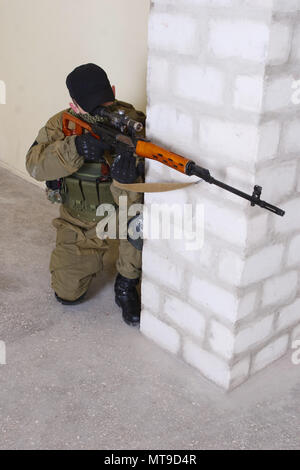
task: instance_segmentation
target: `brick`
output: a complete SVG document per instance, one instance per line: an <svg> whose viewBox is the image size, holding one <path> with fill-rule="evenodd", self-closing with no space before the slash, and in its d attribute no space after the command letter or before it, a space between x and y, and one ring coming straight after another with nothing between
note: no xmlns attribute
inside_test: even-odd
<svg viewBox="0 0 300 470"><path fill-rule="evenodd" d="M277 65L284 64L288 60L291 47L292 29L291 25L284 24L280 23L274 23L271 27L270 35L269 58L268 56L269 63L273 65Z"/></svg>
<svg viewBox="0 0 300 470"><path fill-rule="evenodd" d="M230 382L230 371L228 365L223 361L218 358L214 355L202 349L190 340L186 339L183 346L183 357L186 362L190 364L196 368L205 376L219 385L226 389L228 389Z"/></svg>
<svg viewBox="0 0 300 470"><path fill-rule="evenodd" d="M149 47L156 49L175 52L185 54L196 54L198 50L197 35L197 22L192 18L188 16L164 13L155 13L150 14L149 27Z"/></svg>
<svg viewBox="0 0 300 470"><path fill-rule="evenodd" d="M146 310L142 310L141 317L141 322L140 329L142 333L146 336L151 339L165 349L175 354L178 353L180 346L180 337L177 331L151 314Z"/></svg>
<svg viewBox="0 0 300 470"><path fill-rule="evenodd" d="M165 91L169 88L168 73L169 66L167 60L163 58L154 56L155 55L150 54L148 60L148 77L147 79L148 93L151 93L151 91L156 89Z"/></svg>
<svg viewBox="0 0 300 470"><path fill-rule="evenodd" d="M283 75L285 76L269 79L266 87L264 101L264 110L268 112L273 111L279 111L291 107L292 85L294 81L294 77L291 75Z"/></svg>
<svg viewBox="0 0 300 470"><path fill-rule="evenodd" d="M258 9L262 9L269 10L273 8L273 0L262 0L264 1L258 0L244 0L244 5L250 8ZM237 0L238 4L239 5L240 5L239 0Z"/></svg>
<svg viewBox="0 0 300 470"><path fill-rule="evenodd" d="M205 307L219 315L219 316L232 322L236 321L237 307L237 298L233 294L218 286L209 282L206 280L193 277L189 287L189 298L195 302L200 308Z"/></svg>
<svg viewBox="0 0 300 470"><path fill-rule="evenodd" d="M204 213L205 229L218 237L231 243L242 247L245 246L247 235L247 219L244 212L230 208L220 201L220 205L208 200L203 199L204 207Z"/></svg>
<svg viewBox="0 0 300 470"><path fill-rule="evenodd" d="M163 4L172 4L178 6L186 7L188 5L195 5L198 7L223 8L241 7L240 0L153 0L154 3ZM273 4L273 0L263 0L263 2L260 0L243 0L243 6L250 8L259 9L268 9L272 8Z"/></svg>
<svg viewBox="0 0 300 470"><path fill-rule="evenodd" d="M220 255L219 268L219 275L221 279L228 283L232 285L238 286L240 284L242 276L245 263L244 259L240 256L235 253L230 251L226 251Z"/></svg>
<svg viewBox="0 0 300 470"><path fill-rule="evenodd" d="M281 310L278 320L277 327L278 331L292 326L296 326L299 321L300 324L300 300L299 298L291 304Z"/></svg>
<svg viewBox="0 0 300 470"><path fill-rule="evenodd" d="M257 172L257 184L263 187L263 199L270 201L274 204L286 198L295 190L297 171L297 161L293 161L289 162L286 162L279 164L278 163L272 167L263 169Z"/></svg>
<svg viewBox="0 0 300 470"><path fill-rule="evenodd" d="M227 157L235 161L241 161L247 163L249 167L254 162L257 152L259 137L257 125L231 122L207 117L206 118L202 117L200 120L199 137L199 144L201 149L205 152L210 152L216 154L221 157Z"/></svg>
<svg viewBox="0 0 300 470"><path fill-rule="evenodd" d="M293 329L292 334L292 341L299 340L300 340L300 325L299 325Z"/></svg>
<svg viewBox="0 0 300 470"><path fill-rule="evenodd" d="M245 328L238 333L236 337L235 348L234 352L238 354L248 350L254 346L254 345L258 344L270 335L273 329L273 325L274 315L272 314L260 320Z"/></svg>
<svg viewBox="0 0 300 470"><path fill-rule="evenodd" d="M249 111L259 112L261 110L263 99L263 93L264 81L262 76L254 76L240 75L235 79L234 92L234 107L238 109Z"/></svg>
<svg viewBox="0 0 300 470"><path fill-rule="evenodd" d="M243 185L244 188L250 190L253 186L255 182L255 177L254 172L250 172L249 170L245 170L240 168L236 166L229 166L226 170L226 181L228 184Z"/></svg>
<svg viewBox="0 0 300 470"><path fill-rule="evenodd" d="M298 282L298 275L297 271L293 271L289 272L266 281L263 287L263 305L277 304L282 302L287 299L293 295L295 296L296 294Z"/></svg>
<svg viewBox="0 0 300 470"><path fill-rule="evenodd" d="M210 253L202 253L202 249L204 241L204 229L203 212L200 207L195 208L196 216L192 224L188 218L192 211L186 211L181 201L176 203L158 202L153 202L153 197L150 204L148 198L143 210L144 221L143 228L143 234L145 239L149 239L149 243L155 248L163 252L170 254L170 258L172 261L172 252L176 253L173 261L177 263L177 254L179 254L183 257L187 257L187 260L191 259L189 255L191 252L194 257L194 261L202 259ZM162 244L157 244L158 239ZM192 209L192 205L187 208Z"/></svg>
<svg viewBox="0 0 300 470"><path fill-rule="evenodd" d="M289 266L292 266L300 263L300 234L297 234L292 240L289 246L288 253L288 257L287 262Z"/></svg>
<svg viewBox="0 0 300 470"><path fill-rule="evenodd" d="M295 27L294 35L292 45L292 51L291 56L292 60L296 61L300 61L300 50L299 46L300 40L300 25L299 25Z"/></svg>
<svg viewBox="0 0 300 470"><path fill-rule="evenodd" d="M212 320L210 328L210 334L209 343L212 350L217 353L221 355L226 359L231 359L233 355L234 349L234 343L235 339L234 335L230 330L220 323L214 320Z"/></svg>
<svg viewBox="0 0 300 470"><path fill-rule="evenodd" d="M267 49L269 38L269 30L267 25L258 22L243 20L223 20L211 20L209 23L209 45L214 55L223 59L236 57L245 60L261 63L265 61L267 53Z"/></svg>
<svg viewBox="0 0 300 470"><path fill-rule="evenodd" d="M287 203L281 205L281 207L287 212L283 218L277 217L275 221L275 228L278 233L284 234L295 231L300 229L300 220L299 216L300 210L300 197L292 200Z"/></svg>
<svg viewBox="0 0 300 470"><path fill-rule="evenodd" d="M285 125L283 129L283 135L282 139L283 143L283 148L285 153L295 153L300 151L300 141L299 137L300 131L300 119L295 119L293 120L289 120Z"/></svg>
<svg viewBox="0 0 300 470"><path fill-rule="evenodd" d="M252 283L261 281L273 275L278 273L281 265L284 248L284 245L275 245L264 248L255 254L251 256L246 260L245 267L242 280L242 285L246 286Z"/></svg>
<svg viewBox="0 0 300 470"><path fill-rule="evenodd" d="M262 369L276 360L283 356L287 351L289 339L289 335L284 335L266 346L255 355L253 360L252 371L254 373Z"/></svg>
<svg viewBox="0 0 300 470"><path fill-rule="evenodd" d="M247 238L248 246L252 246L267 240L268 230L268 218L269 214L267 213L261 213L261 214L255 217L251 218L248 224L248 236Z"/></svg>
<svg viewBox="0 0 300 470"><path fill-rule="evenodd" d="M204 316L198 311L186 303L182 301L175 297L171 297L167 296L164 307L164 312L175 324L176 325L184 330L188 333L200 339L202 339L204 335L206 322Z"/></svg>
<svg viewBox="0 0 300 470"><path fill-rule="evenodd" d="M173 139L180 148L181 145L186 147L187 143L193 141L193 121L192 116L180 111L173 106L162 104L157 104L149 107L147 119L148 123L147 128L147 134L152 138L161 139L169 149L170 141L171 143ZM162 165L156 162L157 166L161 167Z"/></svg>
<svg viewBox="0 0 300 470"><path fill-rule="evenodd" d="M184 257L189 264L196 269L199 269L199 267L206 268L210 268L215 261L216 255L216 250L214 250L212 245L208 241L206 236L204 243L202 247L199 251L187 250L186 249L184 241L179 241L180 243L176 240L172 241L172 248L177 251L177 253Z"/></svg>
<svg viewBox="0 0 300 470"><path fill-rule="evenodd" d="M297 338L292 340L292 345L291 343L292 351L291 360L293 365L299 366L300 364L300 337Z"/></svg>
<svg viewBox="0 0 300 470"><path fill-rule="evenodd" d="M250 315L255 313L254 309L255 307L257 296L257 291L253 291L246 294L240 300L239 299L237 320L239 320Z"/></svg>
<svg viewBox="0 0 300 470"><path fill-rule="evenodd" d="M141 300L143 307L144 308L149 309L154 312L159 312L160 304L160 286L154 284L148 280L143 277L141 285Z"/></svg>
<svg viewBox="0 0 300 470"><path fill-rule="evenodd" d="M273 120L265 123L260 126L259 131L259 138L258 151L257 155L259 160L262 161L273 158L277 155L281 130L281 126L279 122L275 120Z"/></svg>
<svg viewBox="0 0 300 470"><path fill-rule="evenodd" d="M223 105L224 78L222 72L212 67L203 67L196 65L191 65L185 64L183 65L179 65L175 68L173 80L174 80L174 94L185 99L192 99L190 100L217 105Z"/></svg>
<svg viewBox="0 0 300 470"><path fill-rule="evenodd" d="M186 7L188 5L195 5L198 7L231 7L235 5L237 1L238 0L153 0L154 3L163 4L173 4L173 5Z"/></svg>
<svg viewBox="0 0 300 470"><path fill-rule="evenodd" d="M299 0L274 0L274 7L273 5L274 11L285 12L294 12L299 10L300 9Z"/></svg>
<svg viewBox="0 0 300 470"><path fill-rule="evenodd" d="M150 247L144 250L143 259L143 273L147 276L149 276L162 286L166 286L178 291L181 289L183 273L181 269L165 256L156 254L152 252Z"/></svg>
<svg viewBox="0 0 300 470"><path fill-rule="evenodd" d="M190 220L188 220L188 225L185 220L185 208L182 206L180 207L181 215L181 221L178 216L180 214L177 209L177 221L174 218L174 223L171 228L172 239L168 240L168 247L170 251L174 251L178 255L196 268L200 266L209 266L211 262L211 247L204 238L204 221L201 212L201 208L192 207L193 216L192 227L190 227ZM199 211L196 218L195 213ZM180 238L173 237L173 234ZM190 212L186 212L187 216Z"/></svg>
<svg viewBox="0 0 300 470"><path fill-rule="evenodd" d="M250 357L248 357L244 359L235 364L232 368L230 372L230 385L229 387L231 390L239 385L244 382L247 378L249 374L250 364Z"/></svg>

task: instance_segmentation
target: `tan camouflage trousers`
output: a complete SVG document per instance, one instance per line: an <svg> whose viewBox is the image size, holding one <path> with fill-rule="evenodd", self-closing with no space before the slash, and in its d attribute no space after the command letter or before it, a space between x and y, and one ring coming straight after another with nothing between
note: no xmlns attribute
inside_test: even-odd
<svg viewBox="0 0 300 470"><path fill-rule="evenodd" d="M50 262L51 282L52 287L59 297L63 299L72 301L77 299L87 291L92 279L97 273L103 269L103 256L107 251L109 246L107 241L99 239L95 234L94 228L97 225L93 222L85 222L71 216L63 204L60 208L60 217L53 220L53 224L57 231L56 246L52 253ZM119 255L116 266L118 272L125 277L132 279L140 278L141 270L142 256L141 251L136 250L127 240L121 239L119 246ZM120 195L127 195L128 199L128 205L137 202L142 202L142 195L138 193L123 191L115 187L112 183L111 190L115 201L118 205L118 199Z"/></svg>

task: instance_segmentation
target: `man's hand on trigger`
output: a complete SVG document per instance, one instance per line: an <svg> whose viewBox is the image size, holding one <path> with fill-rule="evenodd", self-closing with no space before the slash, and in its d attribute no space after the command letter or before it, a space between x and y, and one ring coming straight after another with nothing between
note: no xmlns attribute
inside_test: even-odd
<svg viewBox="0 0 300 470"><path fill-rule="evenodd" d="M92 136L91 134L85 134L76 137L75 142L76 148L79 155L84 157L85 160L90 161L98 162L105 161L103 157L105 150L109 150L110 146L104 142L100 141Z"/></svg>
<svg viewBox="0 0 300 470"><path fill-rule="evenodd" d="M123 184L129 184L134 183L137 179L139 175L138 169L136 166L136 159L131 152L124 152L116 157L113 162L110 169L111 177L117 181Z"/></svg>

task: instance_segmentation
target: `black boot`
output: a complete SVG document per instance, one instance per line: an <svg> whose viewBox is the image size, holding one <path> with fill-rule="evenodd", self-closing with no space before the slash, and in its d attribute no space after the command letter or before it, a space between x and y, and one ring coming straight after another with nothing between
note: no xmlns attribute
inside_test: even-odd
<svg viewBox="0 0 300 470"><path fill-rule="evenodd" d="M122 315L124 320L128 325L135 326L139 325L140 319L140 313L141 309L140 300L136 289L139 279L129 279L125 277L120 274L118 274L116 279L114 288L115 290L115 300L118 306L122 308Z"/></svg>

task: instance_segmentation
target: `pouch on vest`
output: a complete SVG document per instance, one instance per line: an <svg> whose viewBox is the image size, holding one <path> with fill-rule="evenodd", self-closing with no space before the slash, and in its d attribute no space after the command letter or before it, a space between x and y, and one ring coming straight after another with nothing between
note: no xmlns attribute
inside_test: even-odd
<svg viewBox="0 0 300 470"><path fill-rule="evenodd" d="M105 216L96 216L97 207L101 204L111 204L116 206L110 190L110 186L112 182L111 178L107 175L105 167L100 163L85 163L78 171L70 176L64 178L64 182L62 190L63 202L73 217L95 222L100 220Z"/></svg>

